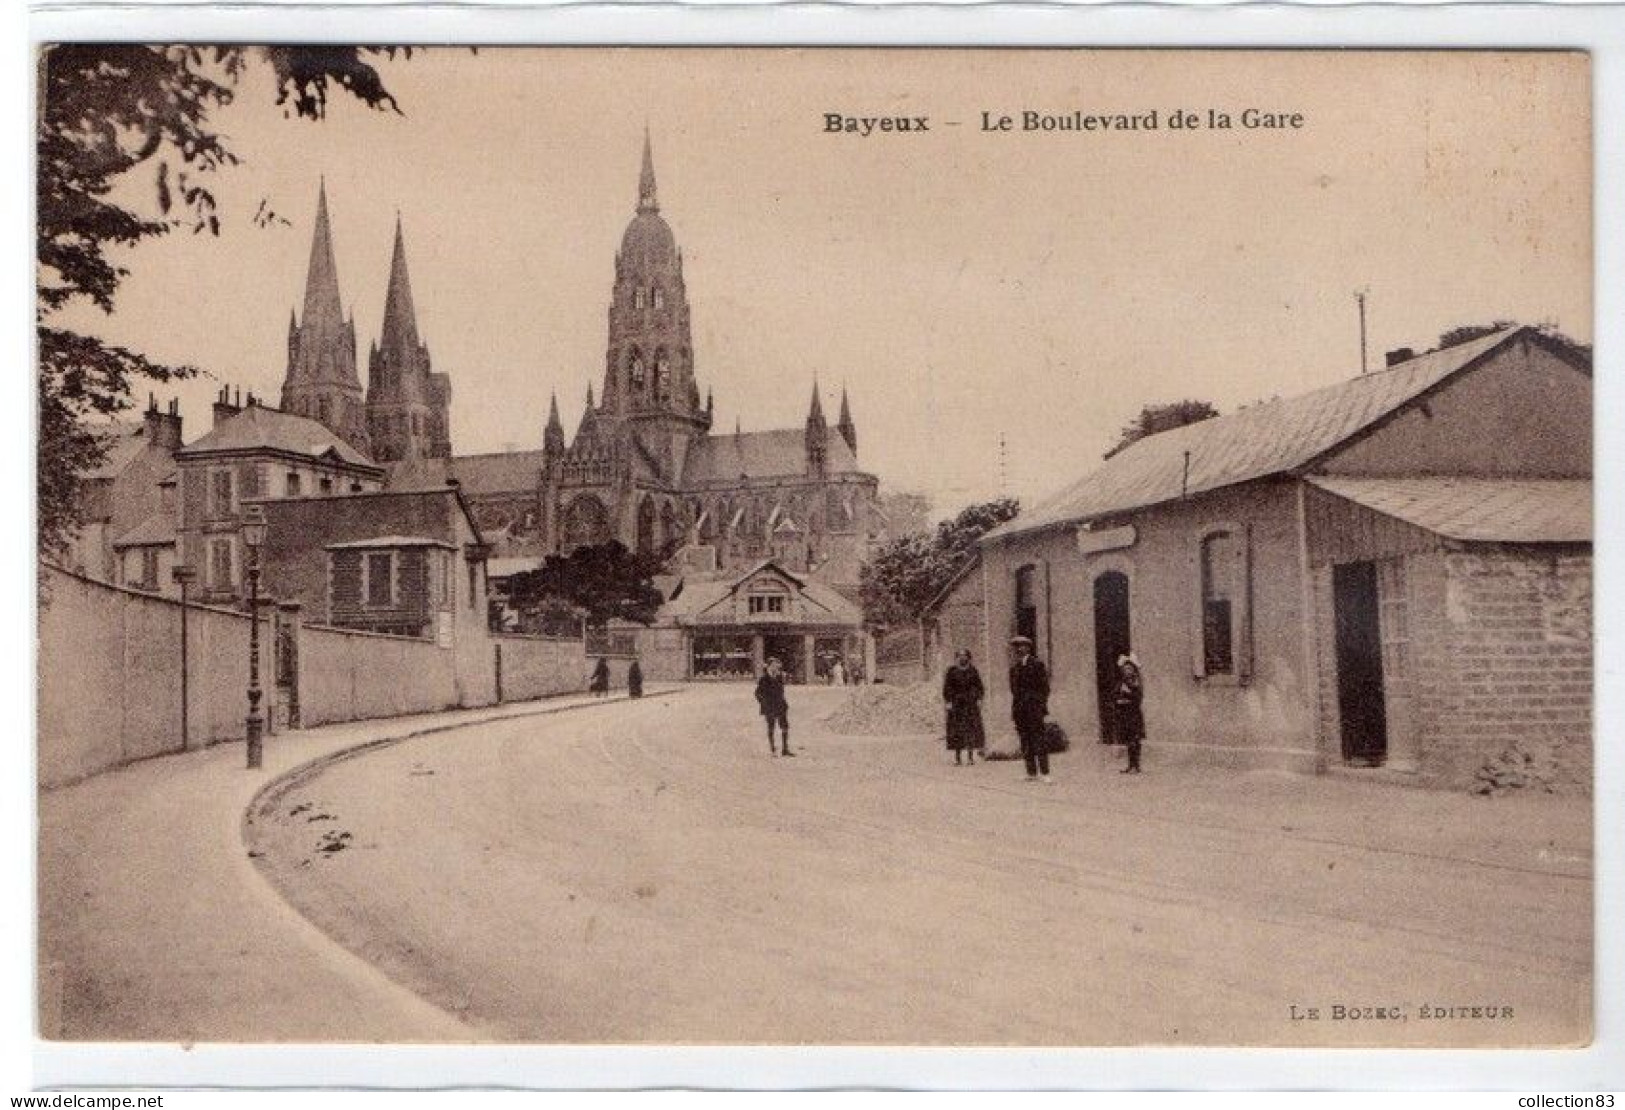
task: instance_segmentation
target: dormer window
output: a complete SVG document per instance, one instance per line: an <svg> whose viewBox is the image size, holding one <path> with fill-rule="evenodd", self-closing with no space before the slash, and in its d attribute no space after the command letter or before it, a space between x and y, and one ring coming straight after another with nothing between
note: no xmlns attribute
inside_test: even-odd
<svg viewBox="0 0 1625 1110"><path fill-rule="evenodd" d="M748 597L748 606L750 615L780 614L785 611L785 597L781 594L758 594Z"/></svg>

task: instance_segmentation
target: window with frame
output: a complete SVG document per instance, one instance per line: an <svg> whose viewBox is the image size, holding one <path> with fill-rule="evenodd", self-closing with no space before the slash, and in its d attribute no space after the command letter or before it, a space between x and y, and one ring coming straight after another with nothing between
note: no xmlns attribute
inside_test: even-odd
<svg viewBox="0 0 1625 1110"><path fill-rule="evenodd" d="M228 590L235 587L233 543L231 537L219 537L208 540L208 555L209 587L216 590Z"/></svg>
<svg viewBox="0 0 1625 1110"><path fill-rule="evenodd" d="M371 608L388 608L394 604L394 557L392 552L368 552L363 561L365 575L364 590L365 604Z"/></svg>
<svg viewBox="0 0 1625 1110"><path fill-rule="evenodd" d="M228 519L233 513L233 472L229 469L215 469L210 472L210 516L214 519Z"/></svg>
<svg viewBox="0 0 1625 1110"><path fill-rule="evenodd" d="M1015 600L1013 616L1014 635L1028 638L1036 644L1038 627L1037 580L1038 567L1030 564L1017 569L1015 580Z"/></svg>
<svg viewBox="0 0 1625 1110"><path fill-rule="evenodd" d="M1228 526L1202 536L1199 551L1200 598L1200 674L1205 677L1235 676L1245 680L1248 668L1247 656L1250 584L1248 578L1250 572L1245 530Z"/></svg>
<svg viewBox="0 0 1625 1110"><path fill-rule="evenodd" d="M302 478L298 472L290 471L286 477L285 493L288 498L295 498L302 496Z"/></svg>
<svg viewBox="0 0 1625 1110"><path fill-rule="evenodd" d="M785 610L785 596L781 594L755 594L748 597L748 610L751 615L774 614L782 614Z"/></svg>
<svg viewBox="0 0 1625 1110"><path fill-rule="evenodd" d="M141 563L140 582L143 588L151 590L158 588L159 572L159 550L152 548L141 548L140 553Z"/></svg>

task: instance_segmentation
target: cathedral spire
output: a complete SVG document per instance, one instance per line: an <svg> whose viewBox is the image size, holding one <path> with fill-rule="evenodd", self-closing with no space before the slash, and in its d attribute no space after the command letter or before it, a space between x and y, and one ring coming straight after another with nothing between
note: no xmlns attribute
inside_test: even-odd
<svg viewBox="0 0 1625 1110"><path fill-rule="evenodd" d="M857 451L857 434L854 422L851 415L846 387L843 384L840 411L836 427L855 456Z"/></svg>
<svg viewBox="0 0 1625 1110"><path fill-rule="evenodd" d="M826 424L821 404L820 390L816 378L813 387L811 404L807 422L809 426L815 424L822 426Z"/></svg>
<svg viewBox="0 0 1625 1110"><path fill-rule="evenodd" d="M563 453L565 448L565 436L559 413L556 392L550 396L550 406L548 419L544 433L543 445L544 453L551 455Z"/></svg>
<svg viewBox="0 0 1625 1110"><path fill-rule="evenodd" d="M406 257L402 222L398 212L389 282L383 320L380 350L393 359L397 366L408 365L413 359L420 345Z"/></svg>
<svg viewBox="0 0 1625 1110"><path fill-rule="evenodd" d="M314 334L339 329L343 324L343 318L324 179L319 187L318 203L308 268L304 304L303 327Z"/></svg>
<svg viewBox="0 0 1625 1110"><path fill-rule="evenodd" d="M656 192L656 182L652 156L652 149L650 135L646 125L639 186L638 212L658 213L659 207Z"/></svg>

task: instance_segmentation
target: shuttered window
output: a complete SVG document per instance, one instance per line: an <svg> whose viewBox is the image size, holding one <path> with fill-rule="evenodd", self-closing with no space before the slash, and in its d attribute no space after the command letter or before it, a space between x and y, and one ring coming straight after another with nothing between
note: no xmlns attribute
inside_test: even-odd
<svg viewBox="0 0 1625 1110"><path fill-rule="evenodd" d="M394 602L394 592L393 555L389 552L368 553L365 559L366 583L366 604L373 608L389 608Z"/></svg>

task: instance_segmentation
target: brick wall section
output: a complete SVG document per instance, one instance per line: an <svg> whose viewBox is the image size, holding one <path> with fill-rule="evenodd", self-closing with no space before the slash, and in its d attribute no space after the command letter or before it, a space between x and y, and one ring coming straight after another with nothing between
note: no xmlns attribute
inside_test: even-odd
<svg viewBox="0 0 1625 1110"><path fill-rule="evenodd" d="M1442 669L1451 679L1434 690L1433 735L1423 757L1423 774L1431 781L1451 787L1472 787L1478 770L1513 750L1531 757L1535 785L1570 793L1588 793L1592 782L1592 562L1589 554L1543 555L1513 551L1453 552L1446 558L1442 648L1447 649Z"/></svg>

